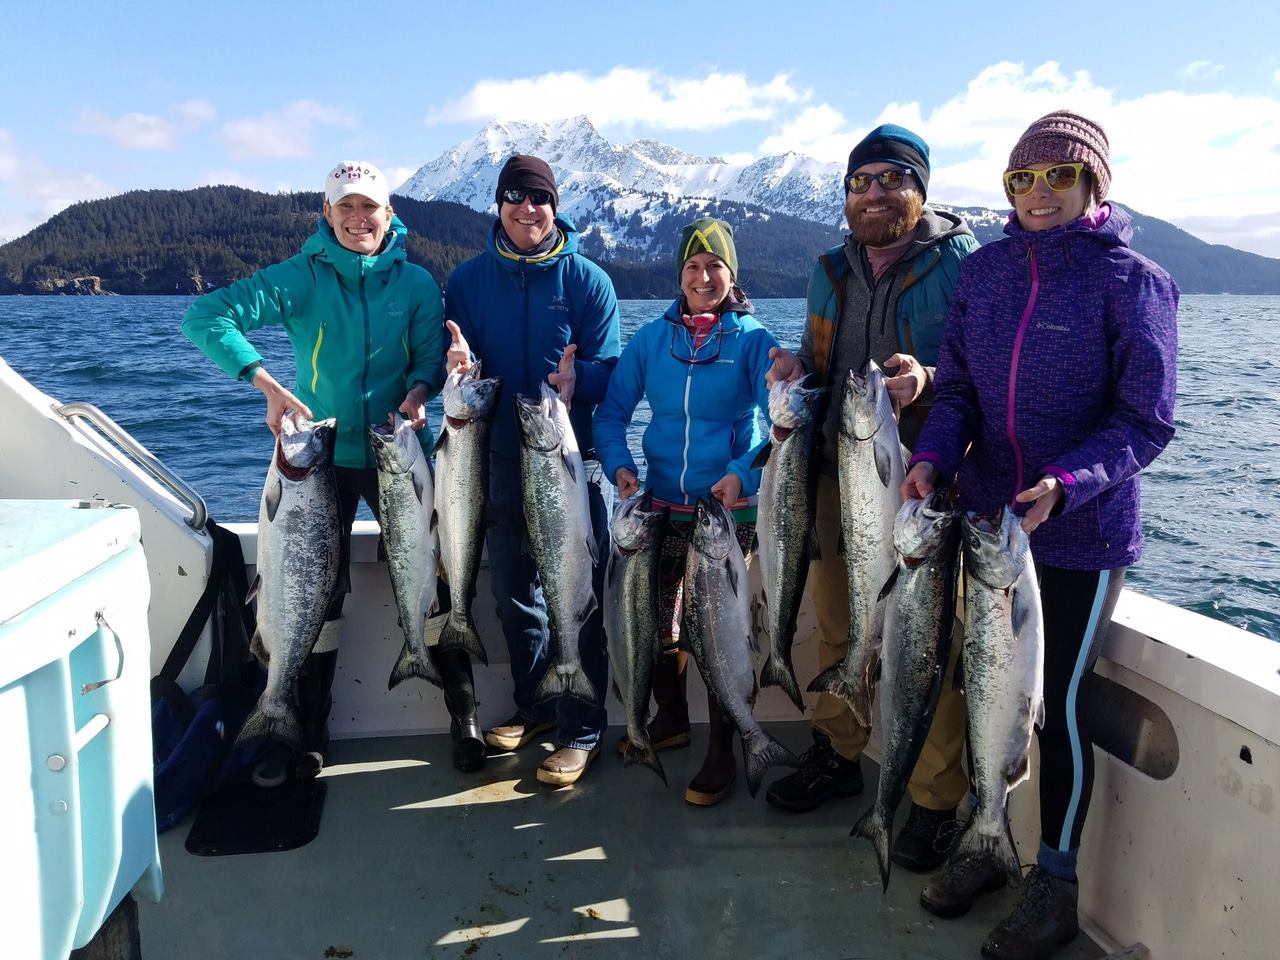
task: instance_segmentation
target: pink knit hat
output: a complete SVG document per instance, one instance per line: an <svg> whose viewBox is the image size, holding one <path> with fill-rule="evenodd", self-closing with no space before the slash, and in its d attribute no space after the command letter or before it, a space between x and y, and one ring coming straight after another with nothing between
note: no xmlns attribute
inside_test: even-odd
<svg viewBox="0 0 1280 960"><path fill-rule="evenodd" d="M1029 126L1012 150L1006 170L1022 169L1033 163L1070 162L1074 161L1083 162L1092 175L1092 191L1095 202L1101 203L1109 191L1111 174L1108 162L1109 144L1106 133L1098 123L1068 111L1055 111L1040 118ZM1011 204L1014 200L1005 190Z"/></svg>

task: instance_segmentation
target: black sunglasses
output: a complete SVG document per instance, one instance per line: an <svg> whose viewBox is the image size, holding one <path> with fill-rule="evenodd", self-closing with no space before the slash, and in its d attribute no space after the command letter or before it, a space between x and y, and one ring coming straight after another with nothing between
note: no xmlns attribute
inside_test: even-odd
<svg viewBox="0 0 1280 960"><path fill-rule="evenodd" d="M696 350L689 356L680 356L675 349L677 333L683 328L676 324L672 324L672 334L670 348L670 355L676 360L692 366L710 364L714 363L719 359L722 345L721 326L718 322L714 332L716 348L713 355L705 357L696 356Z"/></svg>
<svg viewBox="0 0 1280 960"><path fill-rule="evenodd" d="M520 205L527 196L534 206L550 205L554 196L549 191L540 190L507 189L502 192L501 197L504 202Z"/></svg>
<svg viewBox="0 0 1280 960"><path fill-rule="evenodd" d="M846 191L856 194L862 194L868 191L872 182L878 182L885 191L895 191L900 189L905 185L907 177L915 171L910 167L904 167L885 170L877 174L861 173L855 173L848 176L846 180Z"/></svg>

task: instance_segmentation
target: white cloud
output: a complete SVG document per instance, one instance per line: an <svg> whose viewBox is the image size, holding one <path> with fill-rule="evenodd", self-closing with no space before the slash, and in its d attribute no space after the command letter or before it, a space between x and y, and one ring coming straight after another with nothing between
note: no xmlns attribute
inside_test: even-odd
<svg viewBox="0 0 1280 960"><path fill-rule="evenodd" d="M110 186L91 173L69 170L54 166L21 150L9 130L0 128L0 206L6 214L0 225L0 233L13 238L28 231L74 202L107 196L114 192Z"/></svg>
<svg viewBox="0 0 1280 960"><path fill-rule="evenodd" d="M1222 64L1216 64L1207 60L1197 60L1188 64L1183 70L1183 77L1192 80L1215 80L1224 68Z"/></svg>
<svg viewBox="0 0 1280 960"><path fill-rule="evenodd" d="M356 117L338 112L313 101L301 100L290 104L282 109L257 116L228 122L223 125L220 135L232 157L238 160L260 157L299 159L309 158L313 152L313 131L319 125L353 128L356 124Z"/></svg>
<svg viewBox="0 0 1280 960"><path fill-rule="evenodd" d="M163 115L130 113L117 117L87 108L80 113L79 126L85 131L106 136L126 148L141 150L173 150L179 134L205 125L214 118L216 110L208 100L194 99L170 107Z"/></svg>
<svg viewBox="0 0 1280 960"><path fill-rule="evenodd" d="M416 173L418 166L393 166L382 167L388 183L394 184L392 190L397 189Z"/></svg>
<svg viewBox="0 0 1280 960"><path fill-rule="evenodd" d="M426 124L513 119L544 122L586 113L597 126L638 125L664 129L713 129L748 120L767 120L776 116L780 108L800 102L804 96L792 86L787 74L778 74L764 84L752 84L744 74L713 71L698 77L670 77L653 70L617 66L601 77L579 72L548 73L540 76L507 80L483 79L462 96L428 112Z"/></svg>
<svg viewBox="0 0 1280 960"><path fill-rule="evenodd" d="M787 122L774 134L764 140L758 149L761 155L771 155L792 151L828 161L845 159L853 146L869 128L854 129L842 114L828 104L823 104L807 107Z"/></svg>

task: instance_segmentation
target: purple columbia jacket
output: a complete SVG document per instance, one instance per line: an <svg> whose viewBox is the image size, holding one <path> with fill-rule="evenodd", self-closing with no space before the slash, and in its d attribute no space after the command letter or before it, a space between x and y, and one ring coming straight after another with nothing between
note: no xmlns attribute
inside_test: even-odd
<svg viewBox="0 0 1280 960"><path fill-rule="evenodd" d="M1094 215L1048 231L1027 232L1011 216L1004 239L984 246L964 260L949 314L935 375L935 401L910 462L931 461L948 478L958 470L961 508L992 513L1048 473L1061 479L1065 495L1060 508L1031 535L1032 555L1046 565L1083 570L1110 569L1134 563L1141 555L1139 471L1157 457L1174 435L1178 288L1170 276L1155 263L1130 250L1131 216L1120 208L1104 203Z"/></svg>

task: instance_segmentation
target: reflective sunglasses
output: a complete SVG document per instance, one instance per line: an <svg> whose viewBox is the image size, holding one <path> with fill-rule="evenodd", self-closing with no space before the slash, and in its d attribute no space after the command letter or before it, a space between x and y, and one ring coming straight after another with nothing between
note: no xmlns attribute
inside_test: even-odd
<svg viewBox="0 0 1280 960"><path fill-rule="evenodd" d="M1065 192L1071 190L1078 182L1085 166L1083 162L1058 164L1041 171L1026 169L1011 170L1004 173L1003 177L1005 186L1010 195L1017 197L1025 196L1032 191L1038 178L1043 178L1047 187L1053 192Z"/></svg>
<svg viewBox="0 0 1280 960"><path fill-rule="evenodd" d="M554 196L548 191L540 190L507 189L501 193L503 201L513 204L521 204L527 195L533 206L550 205Z"/></svg>
<svg viewBox="0 0 1280 960"><path fill-rule="evenodd" d="M722 329L719 323L712 333L708 335L708 339L715 337L715 352L711 355L703 357L696 356L696 351L691 355L681 355L677 353L676 348L677 335L682 328L688 333L688 329L672 323L672 334L670 348L670 355L675 359L691 366L711 364L716 362L720 358L722 343ZM688 345L692 350L692 334L689 332L689 341L682 340L682 345ZM703 340L703 347L707 341Z"/></svg>
<svg viewBox="0 0 1280 960"><path fill-rule="evenodd" d="M877 174L863 173L855 173L848 176L846 180L846 188L848 192L856 194L866 193L870 188L872 182L878 182L884 191L895 191L900 189L906 184L907 176L914 173L913 168L909 167L887 169Z"/></svg>

